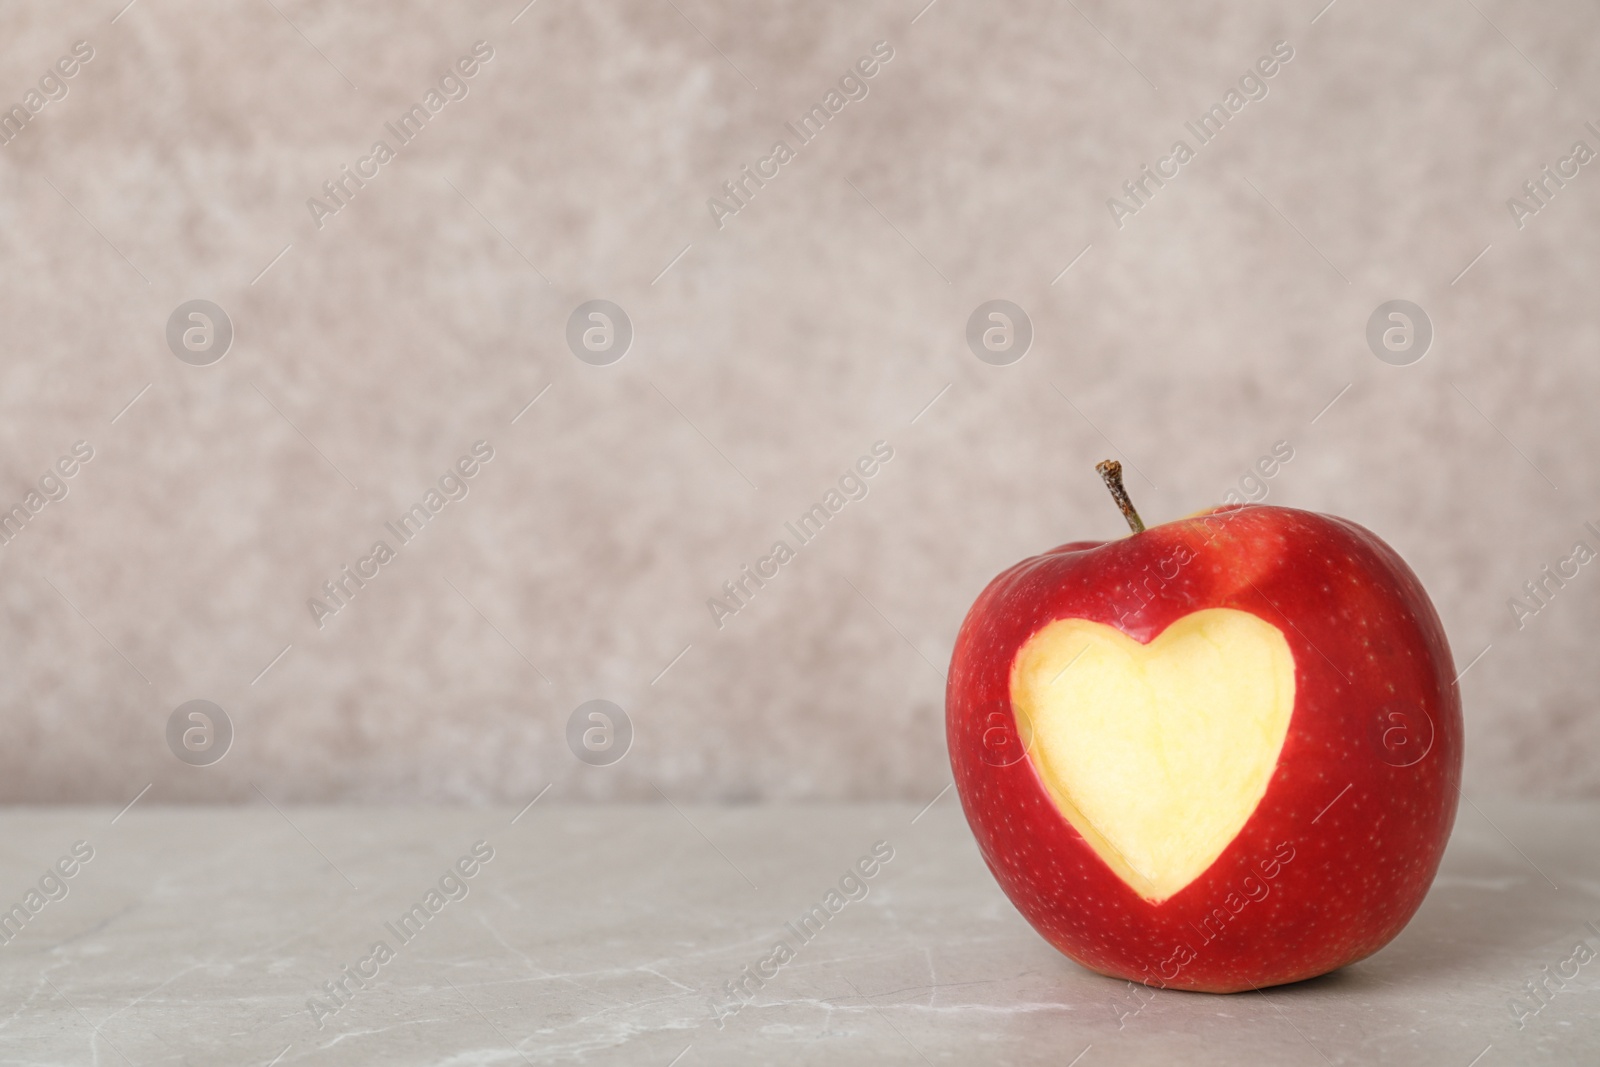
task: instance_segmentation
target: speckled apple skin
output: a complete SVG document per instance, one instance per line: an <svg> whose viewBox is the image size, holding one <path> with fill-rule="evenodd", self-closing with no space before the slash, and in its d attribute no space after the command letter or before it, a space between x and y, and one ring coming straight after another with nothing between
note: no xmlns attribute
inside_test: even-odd
<svg viewBox="0 0 1600 1067"><path fill-rule="evenodd" d="M1418 909L1434 877L1454 822L1463 756L1463 726L1452 658L1439 617L1413 571L1375 534L1337 517L1284 508L1249 505L1218 509L1111 542L1074 542L1020 563L995 578L970 608L955 645L947 688L947 738L957 790L984 859L1009 899L1046 940L1085 968L1148 985L1211 992L1234 992L1308 979L1362 959L1392 940ZM1294 656L1297 697L1278 763L1256 811L1211 867L1172 897L1155 904L1139 896L1105 864L1053 804L1020 740L1009 697L1010 670L1018 650L1041 626L1066 617L1112 625L1145 644L1182 616L1208 607L1250 612L1280 628Z"/></svg>

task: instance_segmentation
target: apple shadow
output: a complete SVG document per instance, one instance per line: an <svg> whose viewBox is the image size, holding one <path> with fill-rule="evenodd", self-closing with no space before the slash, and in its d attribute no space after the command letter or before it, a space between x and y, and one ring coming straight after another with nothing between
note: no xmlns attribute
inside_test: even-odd
<svg viewBox="0 0 1600 1067"><path fill-rule="evenodd" d="M1514 990L1542 963L1551 963L1578 938L1592 935L1584 924L1597 909L1593 897L1579 890L1558 891L1525 864L1521 872L1509 868L1503 859L1485 854L1460 855L1443 867L1418 912L1394 939L1371 956L1324 975L1273 988L1273 992L1295 997L1428 987L1490 984Z"/></svg>
<svg viewBox="0 0 1600 1067"><path fill-rule="evenodd" d="M1515 990L1542 964L1551 963L1570 949L1576 938L1595 938L1584 922L1600 912L1595 896L1576 886L1559 892L1526 865L1518 872L1502 858L1468 846L1444 865L1416 915L1391 942L1370 956L1323 975L1281 985L1261 987L1261 991L1290 1000L1379 993L1388 998L1407 989L1458 988L1470 985ZM1186 997L1212 997L1220 995L1168 987L1158 994L1182 994Z"/></svg>

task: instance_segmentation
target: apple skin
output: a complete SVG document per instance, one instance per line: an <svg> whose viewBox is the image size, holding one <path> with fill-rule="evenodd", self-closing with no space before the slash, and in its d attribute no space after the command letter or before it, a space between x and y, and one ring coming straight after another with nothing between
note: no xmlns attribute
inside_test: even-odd
<svg viewBox="0 0 1600 1067"><path fill-rule="evenodd" d="M1455 820L1463 755L1462 718L1451 653L1439 617L1413 571L1373 533L1338 517L1272 506L1223 507L1110 542L1074 542L1021 562L995 578L971 607L955 644L947 687L947 739L957 791L985 861L1008 898L1047 941L1087 969L1153 986L1211 992L1233 992L1309 979L1364 958L1388 943L1414 915L1431 884ZM1082 618L1112 626L1144 644L1185 614L1216 606L1250 612L1280 628L1295 659L1296 698L1278 763L1255 811L1209 869L1165 901L1152 904L1124 883L1060 813L1025 753L1010 701L1010 670L1018 650L1041 627L1059 618Z"/></svg>

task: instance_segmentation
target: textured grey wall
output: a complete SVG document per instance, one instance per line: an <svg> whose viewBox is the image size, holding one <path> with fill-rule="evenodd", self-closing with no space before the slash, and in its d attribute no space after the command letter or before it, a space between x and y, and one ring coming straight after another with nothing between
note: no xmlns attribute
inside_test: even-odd
<svg viewBox="0 0 1600 1067"><path fill-rule="evenodd" d="M1539 206L1521 187L1600 138L1600 12L1580 2L1260 3L821 3L603 2L415 4L114 1L92 5L10 4L0 19L0 100L43 105L0 150L0 495L10 508L79 440L94 453L0 552L0 799L124 801L152 782L152 799L517 801L547 785L572 798L932 798L945 783L941 672L967 604L998 569L1054 543L1122 529L1091 464L1121 455L1143 514L1157 522L1217 503L1278 440L1293 448L1267 499L1354 518L1391 541L1432 590L1463 666L1469 728L1468 792L1600 796L1600 727L1593 713L1600 576L1589 564L1521 625L1507 604L1597 521L1600 166L1583 165ZM881 440L893 451L867 488L719 629L707 604ZM569 713L592 697L626 708L636 735L626 759L602 769L579 764L564 741ZM175 760L165 737L172 709L199 697L224 707L236 733L227 759L202 769ZM1007 367L980 362L963 340L969 314L994 297L1020 304L1035 330L1027 357ZM596 297L624 307L636 333L625 359L602 367L577 360L564 339L572 310ZM236 330L225 359L194 367L169 352L165 327L175 307L197 297L222 306ZM1395 367L1368 350L1367 318L1391 298L1417 302L1436 331L1425 359ZM480 440L494 454L409 545L385 530ZM1186 129L1282 41L1293 50L1222 130L1205 145ZM809 145L786 130L880 42L891 52ZM396 555L320 629L306 602L382 538ZM445 86L422 133L403 144L387 129L482 40L493 55ZM1194 154L1134 212L1106 203L1182 138ZM735 214L707 204L746 165L778 170ZM372 174L335 214L321 188L347 165ZM69 80L46 77L79 40L94 51Z"/></svg>

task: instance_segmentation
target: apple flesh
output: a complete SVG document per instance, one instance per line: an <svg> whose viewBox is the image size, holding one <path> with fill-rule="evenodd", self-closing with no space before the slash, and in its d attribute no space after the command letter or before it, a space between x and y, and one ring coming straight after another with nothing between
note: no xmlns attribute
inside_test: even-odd
<svg viewBox="0 0 1600 1067"><path fill-rule="evenodd" d="M1241 830L1263 796L1285 738L1294 703L1294 663L1288 643L1278 628L1247 612L1215 607L1183 616L1145 646L1112 627L1082 619L1057 619L1036 632L1014 658L1010 687L1016 715L1028 717L1035 744L1032 754L1040 779L1064 816L1124 881L1153 903L1169 898L1208 868Z"/></svg>
<svg viewBox="0 0 1600 1067"><path fill-rule="evenodd" d="M1438 867L1454 819L1462 761L1462 722L1452 660L1440 621L1419 581L1398 555L1371 532L1339 518L1279 507L1236 505L1152 528L1117 541L1071 543L1018 564L994 579L972 606L956 642L947 687L947 734L957 790L986 863L1019 912L1055 947L1090 970L1155 986L1229 993L1311 978L1364 958L1392 940L1419 907Z"/></svg>

